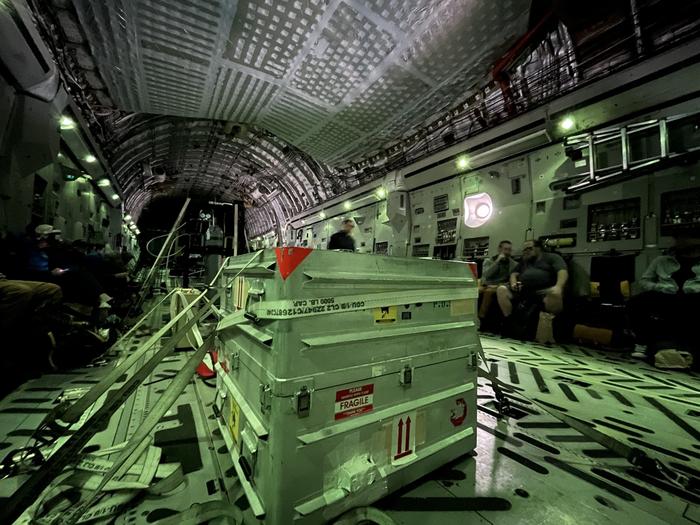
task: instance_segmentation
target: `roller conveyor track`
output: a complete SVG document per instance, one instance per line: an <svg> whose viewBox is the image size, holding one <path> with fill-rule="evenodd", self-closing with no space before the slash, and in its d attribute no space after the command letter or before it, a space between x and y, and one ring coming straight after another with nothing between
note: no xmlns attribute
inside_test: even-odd
<svg viewBox="0 0 700 525"><path fill-rule="evenodd" d="M398 524L519 523L699 523L700 497L631 469L629 464L531 402L532 397L564 413L595 424L595 428L619 440L642 449L689 476L700 478L700 424L700 377L695 374L661 371L616 354L567 345L548 347L483 336L482 341L491 371L517 391L509 395L518 417L498 420L493 393L486 380L480 379L477 454L449 465L401 492L376 503ZM152 523L198 504L217 501L245 507L236 476L211 408L215 389L194 378L155 430L155 445L163 449L163 461L181 463L188 487L163 496L139 498L117 519L117 523ZM26 446L29 437L64 392L70 394L72 389L87 389L98 382L121 357L114 354L107 365L48 375L26 384L0 402L1 453ZM170 377L188 360L189 352L178 352L161 362L135 393L94 436L87 447L92 451L125 441L138 427L156 398L164 391ZM23 479L21 475L0 480L0 497L8 498ZM142 340L136 340L125 351L133 351ZM99 408L100 402L83 417L82 421Z"/></svg>

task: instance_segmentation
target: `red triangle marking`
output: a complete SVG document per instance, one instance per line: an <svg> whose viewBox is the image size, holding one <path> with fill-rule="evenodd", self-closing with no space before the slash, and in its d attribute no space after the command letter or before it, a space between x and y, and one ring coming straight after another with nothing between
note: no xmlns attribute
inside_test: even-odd
<svg viewBox="0 0 700 525"><path fill-rule="evenodd" d="M284 247L282 248L275 248L277 263L281 277L285 280L296 268L313 250L312 248L294 247Z"/></svg>

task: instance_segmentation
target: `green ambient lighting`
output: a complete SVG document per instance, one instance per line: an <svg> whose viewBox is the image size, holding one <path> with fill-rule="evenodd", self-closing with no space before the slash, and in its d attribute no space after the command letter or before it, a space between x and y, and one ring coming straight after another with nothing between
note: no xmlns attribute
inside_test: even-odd
<svg viewBox="0 0 700 525"><path fill-rule="evenodd" d="M456 161L456 165L459 170L465 170L469 167L469 163L470 165L469 158L465 155L461 155L463 156L458 157Z"/></svg>
<svg viewBox="0 0 700 525"><path fill-rule="evenodd" d="M74 120L67 116L61 116L60 120L59 121L60 129L63 130L67 130L74 129L76 124Z"/></svg>
<svg viewBox="0 0 700 525"><path fill-rule="evenodd" d="M575 125L575 122L573 118L569 116L567 116L562 119L559 125L562 131L569 131L573 129Z"/></svg>

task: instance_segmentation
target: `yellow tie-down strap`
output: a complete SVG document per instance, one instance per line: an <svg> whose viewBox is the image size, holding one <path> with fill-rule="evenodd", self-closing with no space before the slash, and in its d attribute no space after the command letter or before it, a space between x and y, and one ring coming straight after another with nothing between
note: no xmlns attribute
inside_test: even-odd
<svg viewBox="0 0 700 525"><path fill-rule="evenodd" d="M478 292L476 288L461 288L454 288L384 292L371 294L272 301L262 301L248 305L247 313L261 319L285 319L364 310L372 308L378 308L395 305L432 302L437 301L450 301L476 299Z"/></svg>

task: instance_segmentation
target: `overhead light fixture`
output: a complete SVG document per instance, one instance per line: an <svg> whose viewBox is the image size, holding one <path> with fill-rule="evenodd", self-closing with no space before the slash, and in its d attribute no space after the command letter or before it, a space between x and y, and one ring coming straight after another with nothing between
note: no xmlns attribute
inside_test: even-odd
<svg viewBox="0 0 700 525"><path fill-rule="evenodd" d="M456 165L458 169L462 171L467 169L469 168L470 164L469 158L465 155L460 155L456 160Z"/></svg>
<svg viewBox="0 0 700 525"><path fill-rule="evenodd" d="M140 231L138 228L134 230L134 232L136 235L140 235Z"/></svg>
<svg viewBox="0 0 700 525"><path fill-rule="evenodd" d="M64 157L62 153L63 152L58 152L57 157L58 159L62 159Z"/></svg>
<svg viewBox="0 0 700 525"><path fill-rule="evenodd" d="M131 221L132 220L132 216L129 214L128 214L124 216L124 221L127 222Z"/></svg>
<svg viewBox="0 0 700 525"><path fill-rule="evenodd" d="M385 198L387 194L386 189L382 186L381 186L376 190L375 194L379 199L383 199Z"/></svg>
<svg viewBox="0 0 700 525"><path fill-rule="evenodd" d="M343 203L343 206L345 210L349 210L352 208L352 204L351 201L348 200Z"/></svg>
<svg viewBox="0 0 700 525"><path fill-rule="evenodd" d="M115 194L111 196L111 199L114 200L119 200L119 196Z"/></svg>
<svg viewBox="0 0 700 525"><path fill-rule="evenodd" d="M326 213L323 211L322 210L319 214L319 216L321 219L325 219L326 217Z"/></svg>
<svg viewBox="0 0 700 525"><path fill-rule="evenodd" d="M93 163L97 161L97 159L94 155L90 154L89 154L84 157L84 160L89 163Z"/></svg>
<svg viewBox="0 0 700 525"><path fill-rule="evenodd" d="M559 126L562 131L569 131L573 129L575 125L575 120L570 116L566 116L560 121Z"/></svg>
<svg viewBox="0 0 700 525"><path fill-rule="evenodd" d="M74 129L76 125L74 120L67 116L61 116L59 123L61 131L62 130L67 130Z"/></svg>
<svg viewBox="0 0 700 525"><path fill-rule="evenodd" d="M111 185L110 180L105 178L106 179L101 179L97 181L97 185L100 187L107 187Z"/></svg>

